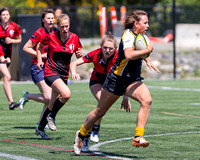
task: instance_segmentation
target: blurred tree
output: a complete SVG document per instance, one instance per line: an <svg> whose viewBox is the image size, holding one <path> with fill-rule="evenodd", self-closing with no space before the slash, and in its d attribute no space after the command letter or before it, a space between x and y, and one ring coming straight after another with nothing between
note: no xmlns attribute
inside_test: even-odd
<svg viewBox="0 0 200 160"><path fill-rule="evenodd" d="M1 0L0 3L0 7L16 7L14 8L19 7L29 7L33 8L34 7L47 7L47 3L45 2L40 1L42 0Z"/></svg>

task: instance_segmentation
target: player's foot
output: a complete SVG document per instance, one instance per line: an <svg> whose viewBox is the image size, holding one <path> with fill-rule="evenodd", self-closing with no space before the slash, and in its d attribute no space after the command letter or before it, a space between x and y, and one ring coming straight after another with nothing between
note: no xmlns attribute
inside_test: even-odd
<svg viewBox="0 0 200 160"><path fill-rule="evenodd" d="M39 130L37 126L35 134L38 136L39 134L42 138L42 139L46 140L50 140L50 139L44 130Z"/></svg>
<svg viewBox="0 0 200 160"><path fill-rule="evenodd" d="M53 118L52 119L51 114L52 113L48 114L47 118L49 130L50 129L54 131L56 131L56 129L55 118Z"/></svg>
<svg viewBox="0 0 200 160"><path fill-rule="evenodd" d="M83 144L83 141L80 137L79 139L79 135L78 137L80 131L79 129L76 133L75 137L74 146L73 144L74 152L76 155L80 155Z"/></svg>
<svg viewBox="0 0 200 160"><path fill-rule="evenodd" d="M14 102L13 101L10 105L9 103L9 108L10 110L14 110L14 108L18 107L18 103Z"/></svg>
<svg viewBox="0 0 200 160"><path fill-rule="evenodd" d="M21 110L23 110L24 106L26 103L27 101L28 103L28 100L26 96L28 93L27 91L24 91L22 95L22 97L19 101L18 103L20 111Z"/></svg>
<svg viewBox="0 0 200 160"><path fill-rule="evenodd" d="M86 152L89 150L89 138L85 138L83 142L82 148L81 151Z"/></svg>
<svg viewBox="0 0 200 160"><path fill-rule="evenodd" d="M148 147L149 146L149 142L145 140L142 136L138 137L137 137L133 139L132 145L136 147L142 147L140 146L144 147Z"/></svg>
<svg viewBox="0 0 200 160"><path fill-rule="evenodd" d="M49 124L46 124L45 129L50 129L48 125Z"/></svg>
<svg viewBox="0 0 200 160"><path fill-rule="evenodd" d="M93 142L98 143L99 141L99 133L95 131L92 131L91 133L90 140Z"/></svg>

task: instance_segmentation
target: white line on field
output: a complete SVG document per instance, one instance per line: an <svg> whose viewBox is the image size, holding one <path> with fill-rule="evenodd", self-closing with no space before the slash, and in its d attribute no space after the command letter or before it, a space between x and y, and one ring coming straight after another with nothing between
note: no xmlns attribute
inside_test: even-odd
<svg viewBox="0 0 200 160"><path fill-rule="evenodd" d="M200 92L200 88L177 88L173 87L159 86L146 86L149 88L158 88L163 90L167 90L180 91L187 91Z"/></svg>
<svg viewBox="0 0 200 160"><path fill-rule="evenodd" d="M38 160L36 159L30 158L22 156L9 154L0 152L0 157L4 157L17 160Z"/></svg>
<svg viewBox="0 0 200 160"><path fill-rule="evenodd" d="M200 103L190 103L190 105L200 105Z"/></svg>
<svg viewBox="0 0 200 160"><path fill-rule="evenodd" d="M100 147L106 144L112 143L125 140L133 139L135 137L126 137L128 138L123 138L112 140L99 143L98 143L94 145L90 146L89 150L93 153L97 155L102 156L108 158L114 159L127 160L132 160L129 158L120 157L116 156L112 156L108 154L101 152L99 148ZM158 134L152 135L147 135L143 137L151 137L166 136L176 135L187 134L191 134L200 133L200 131L190 131L192 132L187 132L171 133Z"/></svg>

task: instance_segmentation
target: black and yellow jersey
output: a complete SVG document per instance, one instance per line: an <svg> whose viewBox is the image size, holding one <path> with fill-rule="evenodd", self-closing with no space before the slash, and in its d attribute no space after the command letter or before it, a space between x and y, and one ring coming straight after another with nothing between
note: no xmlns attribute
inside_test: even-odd
<svg viewBox="0 0 200 160"><path fill-rule="evenodd" d="M121 41L119 45L119 50L118 57L116 61L116 63L113 67L111 71L112 72L117 75L120 76L134 78L140 77L142 64L142 60L141 58L134 60L128 60L125 58L124 51L125 48L132 47L135 49L135 44L134 44L137 34L132 31L131 29L126 29L128 30L125 30L122 36Z"/></svg>

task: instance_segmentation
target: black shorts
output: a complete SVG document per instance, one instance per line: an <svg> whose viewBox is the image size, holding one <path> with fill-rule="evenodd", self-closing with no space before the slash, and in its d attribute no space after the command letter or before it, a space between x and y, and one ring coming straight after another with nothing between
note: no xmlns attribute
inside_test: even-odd
<svg viewBox="0 0 200 160"><path fill-rule="evenodd" d="M61 78L57 75L54 75L50 76L44 77L44 79L47 85L51 87L51 86L55 80ZM68 83L67 79L65 82L63 79L62 79L65 84L67 85Z"/></svg>
<svg viewBox="0 0 200 160"><path fill-rule="evenodd" d="M97 80L92 80L90 79L89 85L91 88L92 85L99 84L103 85L104 82L96 81Z"/></svg>
<svg viewBox="0 0 200 160"><path fill-rule="evenodd" d="M140 81L144 79L145 78L138 76L140 77L132 78L125 77L119 76L117 75L112 72L109 72L109 73L103 85L103 88L108 91L116 95L122 96L125 92L127 87L132 83L136 81Z"/></svg>

